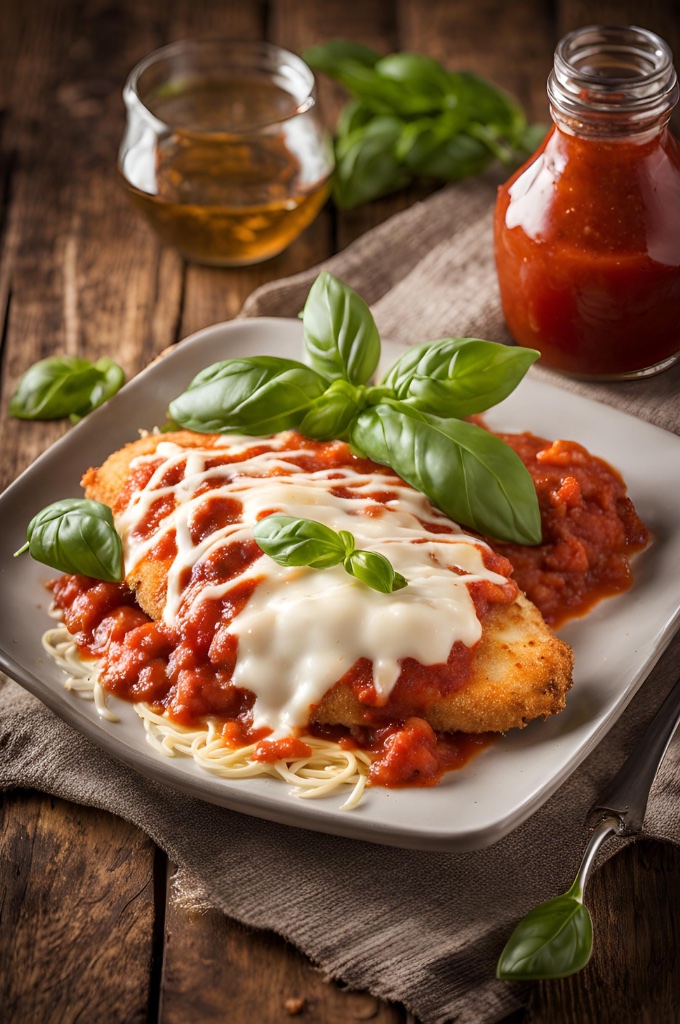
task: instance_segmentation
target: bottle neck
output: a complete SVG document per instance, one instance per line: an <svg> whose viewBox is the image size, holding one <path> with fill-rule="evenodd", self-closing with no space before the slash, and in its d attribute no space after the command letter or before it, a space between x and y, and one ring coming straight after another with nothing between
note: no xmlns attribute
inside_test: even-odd
<svg viewBox="0 0 680 1024"><path fill-rule="evenodd" d="M679 97L678 83L670 48L660 37L645 29L620 26L590 26L574 31L561 40L555 52L554 66L548 80L548 95L553 119L561 131L584 138L610 139L651 136L660 131L667 123Z"/></svg>

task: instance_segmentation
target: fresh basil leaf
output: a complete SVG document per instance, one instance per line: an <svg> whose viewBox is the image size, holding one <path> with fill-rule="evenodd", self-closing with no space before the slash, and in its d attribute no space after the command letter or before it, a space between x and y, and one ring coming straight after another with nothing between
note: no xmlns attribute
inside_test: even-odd
<svg viewBox="0 0 680 1024"><path fill-rule="evenodd" d="M326 569L342 563L347 572L365 584L383 593L390 593L407 585L405 578L395 571L388 559L380 553L355 549L355 539L349 531L336 532L323 524L313 520L273 514L259 521L254 528L253 535L260 548L281 566L306 566L316 569Z"/></svg>
<svg viewBox="0 0 680 1024"><path fill-rule="evenodd" d="M350 443L355 451L395 470L403 479L422 492L439 508L456 521L495 538L522 544L538 544L541 539L540 516L535 488L531 476L515 452L498 438L479 427L460 420L444 419L421 412L396 399L364 410L350 426Z"/></svg>
<svg viewBox="0 0 680 1024"><path fill-rule="evenodd" d="M349 135L356 130L364 127L375 116L373 111L360 101L356 100L349 103L344 107L339 116L336 125L336 133L339 140Z"/></svg>
<svg viewBox="0 0 680 1024"><path fill-rule="evenodd" d="M314 402L326 390L327 382L312 369L296 361L270 356L257 356L227 360L214 364L199 373L192 381L187 390L170 404L169 417L184 428L204 432L225 432L236 430L249 434L263 435L297 427Z"/></svg>
<svg viewBox="0 0 680 1024"><path fill-rule="evenodd" d="M324 44L309 47L302 53L302 58L313 70L322 72L334 78L340 74L348 61L370 68L374 67L379 59L379 54L363 44L344 40L332 40Z"/></svg>
<svg viewBox="0 0 680 1024"><path fill-rule="evenodd" d="M421 155L417 163L412 160L410 166L413 173L446 181L456 181L482 173L494 157L486 145L461 131L451 137L445 138L428 152Z"/></svg>
<svg viewBox="0 0 680 1024"><path fill-rule="evenodd" d="M417 409L442 417L464 418L483 411L501 402L517 387L531 365L541 355L537 350L499 344L479 339L465 338L448 338L417 347L418 362L402 357L388 374L397 397L406 400Z"/></svg>
<svg viewBox="0 0 680 1024"><path fill-rule="evenodd" d="M30 555L36 560L64 573L79 574L106 581L119 582L124 576L122 542L115 528L111 509L101 503L85 499L64 499L47 506L32 518L27 530L27 544Z"/></svg>
<svg viewBox="0 0 680 1024"><path fill-rule="evenodd" d="M355 550L344 562L345 569L348 573L373 589L383 593L391 593L407 586L407 581L400 573L396 572L387 558L379 552L360 550Z"/></svg>
<svg viewBox="0 0 680 1024"><path fill-rule="evenodd" d="M510 937L502 953L497 966L497 977L504 979L537 980L566 977L582 969L589 961L592 949L592 924L589 912L580 900L568 893L539 905L522 919Z"/></svg>
<svg viewBox="0 0 680 1024"><path fill-rule="evenodd" d="M348 531L340 530L338 534L342 541L344 546L344 556L346 560L352 555L355 550L355 537Z"/></svg>
<svg viewBox="0 0 680 1024"><path fill-rule="evenodd" d="M467 131L470 137L482 143L493 155L499 161L506 166L512 165L516 157L515 151L512 145L505 141L502 133L495 126L473 123L468 126Z"/></svg>
<svg viewBox="0 0 680 1024"><path fill-rule="evenodd" d="M517 147L520 154L527 157L534 153L542 143L549 129L545 124L535 123L527 125L524 129L520 131L516 140Z"/></svg>
<svg viewBox="0 0 680 1024"><path fill-rule="evenodd" d="M382 77L400 84L403 90L407 108L402 107L400 112L407 113L426 112L448 106L451 102L452 94L449 75L440 63L428 56L409 52L400 52L381 58L375 65L375 71Z"/></svg>
<svg viewBox="0 0 680 1024"><path fill-rule="evenodd" d="M317 398L300 424L299 429L302 434L315 440L347 440L349 425L363 407L362 393L365 389L356 387L347 381L340 379L333 382L321 396Z"/></svg>
<svg viewBox="0 0 680 1024"><path fill-rule="evenodd" d="M312 368L328 380L342 378L355 385L365 384L375 371L380 357L380 339L373 317L368 306L355 291L327 272L322 272L311 287L303 312L304 340L306 360Z"/></svg>
<svg viewBox="0 0 680 1024"><path fill-rule="evenodd" d="M103 358L94 363L86 359L67 356L48 358L37 362L24 374L10 402L9 413L16 418L32 420L47 420L64 418L68 416L83 417L118 391L125 379L123 370L109 358Z"/></svg>
<svg viewBox="0 0 680 1024"><path fill-rule="evenodd" d="M428 351L433 344L438 344L438 342L427 341L406 348L403 353L391 367L381 382L381 386L389 388L394 392L394 396L400 399L406 398L408 391L408 386L424 353Z"/></svg>
<svg viewBox="0 0 680 1024"><path fill-rule="evenodd" d="M526 120L521 107L513 98L481 77L471 72L449 72L451 87L468 122L475 122L494 126L505 131L507 137L512 138L526 126Z"/></svg>
<svg viewBox="0 0 680 1024"><path fill-rule="evenodd" d="M336 166L333 181L333 195L336 205L341 209L350 209L407 186L412 178L396 156L396 148L403 130L403 124L396 117L373 117L368 124L339 139L336 148Z"/></svg>
<svg viewBox="0 0 680 1024"><path fill-rule="evenodd" d="M411 172L420 173L420 168L428 163L434 154L438 152L441 146L457 134L461 127L459 115L453 110L434 116L421 117L408 122L404 127L396 148L396 155Z"/></svg>
<svg viewBox="0 0 680 1024"><path fill-rule="evenodd" d="M307 566L317 569L329 568L342 562L346 556L346 548L342 538L333 530L321 523L312 520L274 514L261 519L254 527L253 534L256 541L262 550L277 563L284 566Z"/></svg>
<svg viewBox="0 0 680 1024"><path fill-rule="evenodd" d="M105 356L95 363L95 369L100 373L100 378L93 388L89 400L89 407L78 412L73 412L68 416L72 423L76 423L91 411L101 405L120 390L125 381L125 374L121 367Z"/></svg>

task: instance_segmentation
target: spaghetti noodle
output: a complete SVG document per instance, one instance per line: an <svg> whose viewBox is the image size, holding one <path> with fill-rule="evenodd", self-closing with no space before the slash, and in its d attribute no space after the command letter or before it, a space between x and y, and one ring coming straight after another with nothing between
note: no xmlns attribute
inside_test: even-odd
<svg viewBox="0 0 680 1024"><path fill-rule="evenodd" d="M235 779L269 776L277 778L294 787L293 792L305 800L329 796L345 786L352 786L352 791L339 809L350 810L357 806L365 788L372 759L364 750L346 749L337 743L309 736L301 738L311 749L311 754L290 761L280 760L270 763L251 759L257 744L234 748L224 742L217 722L209 717L202 725L186 727L174 722L166 715L159 714L147 702L137 702L132 705L144 724L147 740L154 750L167 757L188 756L202 769L222 778ZM98 714L108 722L120 722L119 718L106 704L106 693L99 681L96 659L88 662L82 658L73 637L62 624L45 632L42 639L44 649L66 674L65 687L79 696L94 701Z"/></svg>

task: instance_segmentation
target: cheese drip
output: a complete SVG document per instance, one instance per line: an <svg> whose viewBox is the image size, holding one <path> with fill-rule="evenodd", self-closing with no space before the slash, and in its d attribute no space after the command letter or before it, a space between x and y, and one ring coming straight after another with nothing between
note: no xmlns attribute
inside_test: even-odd
<svg viewBox="0 0 680 1024"><path fill-rule="evenodd" d="M311 708L361 657L372 661L374 686L381 701L387 700L400 674L400 661L409 657L427 666L446 662L455 641L472 647L481 638L481 627L467 584L484 580L503 585L508 579L486 568L482 557L487 545L461 532L421 494L387 471L368 474L338 465L311 473L291 461L310 452L302 446L284 450L292 435L282 434L262 442L252 438L226 437L210 449L185 449L163 440L153 454L133 460L132 469L144 463L159 463L149 481L115 521L123 540L126 574L145 558L167 530L175 529L177 552L170 570L163 619L172 626L180 616L200 614L199 602L220 599L245 579L260 579L245 607L228 628L239 640L233 683L255 693L254 726L271 728L276 738L297 731L308 723ZM214 555L222 546L252 541L252 528L265 511L316 520L334 529L352 532L358 548L381 552L408 581L408 587L391 594L378 593L347 574L342 565L323 570L280 566L264 554L234 579L210 584L187 598L180 582L192 567ZM210 534L195 545L191 538L191 520L203 502L228 497L243 504L240 520ZM134 533L155 500L173 493L177 508L141 541ZM207 463L223 453L240 454L264 442L272 449L240 461L208 468ZM171 486L162 484L182 462L186 464L181 482ZM455 533L430 532L421 520L449 526ZM370 495L388 491L397 497L380 503ZM195 494L208 481L220 481L206 493Z"/></svg>

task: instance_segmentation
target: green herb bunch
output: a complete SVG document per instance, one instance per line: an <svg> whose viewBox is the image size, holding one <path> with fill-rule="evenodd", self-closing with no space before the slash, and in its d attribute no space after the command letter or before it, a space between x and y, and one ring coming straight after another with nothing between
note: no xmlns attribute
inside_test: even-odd
<svg viewBox="0 0 680 1024"><path fill-rule="evenodd" d="M454 520L498 539L533 545L541 540L540 516L533 480L516 453L496 436L464 419L502 401L511 393L540 353L472 338L446 338L408 348L377 386L369 383L380 361L380 337L370 309L357 293L327 272L322 272L312 286L303 313L305 363L268 355L231 359L208 366L195 377L186 391L170 404L169 414L174 424L199 432L238 432L257 436L294 428L314 440L348 440L353 453L390 467Z"/></svg>
<svg viewBox="0 0 680 1024"><path fill-rule="evenodd" d="M315 70L324 73L344 85L353 98L340 115L336 128L336 166L333 189L334 201L341 208L352 208L404 187L420 176L451 182L482 173L494 159L511 168L531 154L545 134L545 125L528 125L523 110L514 99L479 76L469 72L449 72L435 59L419 54L404 52L383 57L364 45L338 40L307 49L302 57Z"/></svg>

